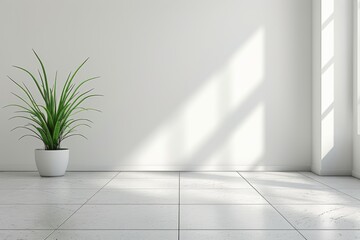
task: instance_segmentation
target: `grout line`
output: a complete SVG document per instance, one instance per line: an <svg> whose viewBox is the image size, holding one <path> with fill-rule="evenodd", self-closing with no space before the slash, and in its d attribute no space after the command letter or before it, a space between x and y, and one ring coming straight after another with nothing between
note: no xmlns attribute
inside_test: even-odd
<svg viewBox="0 0 360 240"><path fill-rule="evenodd" d="M180 217L181 209L180 205L181 207L181 201L180 194L181 188L180 190L181 182L180 184L181 179L180 174L181 174L179 170L178 175L179 178L178 183L178 189L179 187L178 196L178 227L177 232L178 238L176 239L180 240L180 219L181 221Z"/></svg>
<svg viewBox="0 0 360 240"><path fill-rule="evenodd" d="M171 177L173 178L169 178L153 177L137 177L139 178L131 177L133 178L129 177L120 177L115 179L130 180L177 180L177 178Z"/></svg>
<svg viewBox="0 0 360 240"><path fill-rule="evenodd" d="M99 192L109 183L114 179L121 173L119 172L114 176L99 189L85 202L77 209L67 218L55 229L43 240L46 240L57 230L68 220L76 213L89 201Z"/></svg>
<svg viewBox="0 0 360 240"><path fill-rule="evenodd" d="M115 229L110 228L104 229L99 229L95 228L89 229L83 229L79 228L81 229L58 229L61 231L117 231L115 230L122 231L175 231L179 230L177 228L169 229ZM231 229L223 228L219 229L215 228L210 228L212 229L181 229L181 231L224 231L222 230L229 231L296 231L296 229L260 229L262 228L256 229ZM348 229L328 229L324 228L312 229L307 229L300 228L297 230L304 231L359 231L360 229L360 228ZM32 229L26 228L28 229L0 229L0 233L2 231L52 231L55 229Z"/></svg>
<svg viewBox="0 0 360 240"><path fill-rule="evenodd" d="M255 190L255 191L268 202L270 206L282 216L288 223L291 226L306 240L305 236L296 228L295 227L286 217L285 219L285 216L274 206L258 191L247 179L238 172L237 173Z"/></svg>
<svg viewBox="0 0 360 240"><path fill-rule="evenodd" d="M358 201L360 201L360 199L359 199L344 192L342 192L342 191L330 186L330 185L323 183L316 179L306 175L301 172L299 172L299 174L317 182L334 190L335 190L335 191L350 197L355 200ZM338 204L341 205L358 205L356 204ZM325 204L328 205L337 205L335 204ZM317 203L316 205L318 205Z"/></svg>
<svg viewBox="0 0 360 240"><path fill-rule="evenodd" d="M92 206L96 205L103 206L130 206L134 205L135 206L139 205L144 206L164 206L162 205L178 206L178 203L88 203L87 206ZM351 206L358 207L360 204L358 203L328 203L324 204L312 203L293 203L289 204L285 203L277 203L273 205L280 206L315 206L313 205L320 206ZM218 206L227 205L235 205L243 206L241 205L258 206L268 206L271 204L265 203L213 203L183 203L180 205L189 206L193 206L220 205ZM49 203L21 204L0 204L0 206L72 206L76 205L79 206L83 204L81 203L55 203L49 204Z"/></svg>
<svg viewBox="0 0 360 240"><path fill-rule="evenodd" d="M247 203L182 203L181 205L187 206L200 205L198 206L215 205L220 205L218 206L227 205L237 205L241 206L245 205L256 206L268 206L271 204L265 203L261 204ZM111 204L113 203L107 204L98 203L94 203L92 204L87 204L88 206L97 205L102 205L106 206L107 205L114 206L119 205L119 206L123 205L127 206L128 205L133 205L152 206L156 206L171 205L169 206L175 205L173 206L179 205L178 203L174 204L175 203L156 203L152 204L146 203L137 203L117 204ZM351 204L353 203L345 204L335 204L331 203L327 204L287 204L284 203L280 204L276 204L274 205L285 206L311 206L315 205L324 206L345 206L343 205L358 207L360 204ZM82 205L80 204L52 204L55 205ZM44 205L42 204L37 204L42 206ZM31 205L35 205L33 204L28 204Z"/></svg>
<svg viewBox="0 0 360 240"><path fill-rule="evenodd" d="M311 231L324 230L331 230L335 231L340 229L308 229L296 228L280 213L276 206L281 205L315 205L313 204L275 204L275 206L272 204L239 172L235 172L250 185L250 188L185 188L185 190L196 190L205 189L203 190L222 189L232 190L241 189L252 189L258 193L268 204L217 204L208 203L202 204L181 204L181 189L180 185L181 181L181 172L178 172L178 224L177 228L169 229L61 229L67 231L76 230L85 230L89 231L94 230L130 230L134 231L145 230L164 230L177 231L178 235L178 240L180 240L180 235L181 231L202 230L220 230L239 231L237 230L246 231L258 230L275 231L287 231L292 229L181 229L180 222L181 205L264 205L273 207L294 229L293 230L297 231L300 235L306 239L300 231L307 230ZM119 171L117 174L110 179L100 188L73 188L76 189L94 189L95 193L90 196L83 204L36 204L0 204L1 205L70 205L76 205L80 206L65 220L55 229L0 229L0 230L47 230L52 232L43 240L48 239L55 231L60 230L60 228L62 226L77 212L85 205L176 205L176 203L172 204L103 204L90 204L88 203L93 197L107 186L113 179L117 178L120 173ZM307 178L317 182L335 191L348 196L358 201L359 199L326 184L321 182L315 178L306 175L301 172L297 172L301 175ZM126 190L149 189L175 190L177 188L125 188L117 189L119 188L109 189L110 190ZM358 203L351 203L349 204L315 204L318 205L334 205L357 206L360 204ZM44 189L42 188L20 188L25 190L40 189ZM358 229L341 229L345 231L360 230ZM49 189L55 190L58 188L47 188ZM4 190L13 190L11 189L1 189ZM171 178L167 179L162 180L171 180ZM142 180L149 179L150 178L146 178ZM132 178L128 179L127 180L134 179ZM68 189L67 187L62 189ZM124 178L118 178L121 179L126 179Z"/></svg>

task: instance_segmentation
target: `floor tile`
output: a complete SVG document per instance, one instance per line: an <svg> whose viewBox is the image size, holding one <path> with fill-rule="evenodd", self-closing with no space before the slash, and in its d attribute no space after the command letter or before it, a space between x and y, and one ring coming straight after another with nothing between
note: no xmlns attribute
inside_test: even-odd
<svg viewBox="0 0 360 240"><path fill-rule="evenodd" d="M64 176L52 178L50 177L41 177L37 171L32 171L34 172L0 172L0 179L61 179L66 178L81 179L85 178L86 179L110 179L116 176L119 172L66 172Z"/></svg>
<svg viewBox="0 0 360 240"><path fill-rule="evenodd" d="M114 179L109 183L107 184L105 188L110 189L108 188L114 189L135 188L159 188L164 189L173 188L177 189L179 186L179 179Z"/></svg>
<svg viewBox="0 0 360 240"><path fill-rule="evenodd" d="M0 192L0 204L41 204L45 205L50 204L73 204L75 205L80 204L84 204L92 196L96 193L97 189L18 189L6 190L2 189Z"/></svg>
<svg viewBox="0 0 360 240"><path fill-rule="evenodd" d="M103 189L96 194L87 204L164 204L162 205L171 204L178 204L179 200L179 189L136 189Z"/></svg>
<svg viewBox="0 0 360 240"><path fill-rule="evenodd" d="M332 189L312 189L290 188L277 188L269 187L267 188L260 188L256 189L262 194L262 196L266 199L272 204L284 204L288 205L293 204L314 204L312 205L321 204L360 204L360 201Z"/></svg>
<svg viewBox="0 0 360 240"><path fill-rule="evenodd" d="M315 205L274 205L281 213L287 219L298 229L360 229L360 206L358 205Z"/></svg>
<svg viewBox="0 0 360 240"><path fill-rule="evenodd" d="M180 217L181 225L180 223L181 229L290 229L292 228L281 215L276 212L271 206L267 205L181 205Z"/></svg>
<svg viewBox="0 0 360 240"><path fill-rule="evenodd" d="M360 240L360 231L358 230L301 230L301 233L305 236L307 240Z"/></svg>
<svg viewBox="0 0 360 240"><path fill-rule="evenodd" d="M244 178L249 179L268 179L287 178L305 178L307 177L298 172L239 172Z"/></svg>
<svg viewBox="0 0 360 240"><path fill-rule="evenodd" d="M168 240L177 239L178 218L181 223L180 239L187 240L194 239L198 240L267 239L284 239L299 240L304 238L283 218L285 217L309 239L347 240L360 239L360 180L350 177L340 177L318 176L312 173L282 172L239 172L205 172L131 172L68 172L65 177L53 178L42 178L35 172L0 172L0 230L0 239L42 239L52 232L48 229L55 229L68 219L61 227L62 230L55 231L49 239L110 239ZM282 217L267 201L274 205L283 215ZM179 218L178 199L182 204ZM179 197L179 179L181 188Z"/></svg>
<svg viewBox="0 0 360 240"><path fill-rule="evenodd" d="M221 179L215 178L211 179L213 178L202 179L202 178L198 179L188 178L182 178L181 176L180 183L180 187L186 189L196 189L217 188L252 188L244 179L240 178Z"/></svg>
<svg viewBox="0 0 360 240"><path fill-rule="evenodd" d="M338 189L338 191L343 192L343 193L348 195L352 197L360 200L360 189Z"/></svg>
<svg viewBox="0 0 360 240"><path fill-rule="evenodd" d="M256 188L270 187L279 188L309 189L330 188L312 179L308 178L277 178L275 179L248 179L252 186Z"/></svg>
<svg viewBox="0 0 360 240"><path fill-rule="evenodd" d="M111 179L119 174L119 172L66 172L64 178L77 179Z"/></svg>
<svg viewBox="0 0 360 240"><path fill-rule="evenodd" d="M300 240L306 240L295 230L181 230L180 234L181 240L241 240Z"/></svg>
<svg viewBox="0 0 360 240"><path fill-rule="evenodd" d="M13 178L7 179L5 178L0 180L0 189L23 189L28 188L34 185L34 183L39 181L39 179L11 179Z"/></svg>
<svg viewBox="0 0 360 240"><path fill-rule="evenodd" d="M213 178L220 179L228 179L237 178L241 178L241 176L236 172L181 172L180 174L181 178L203 179L215 179Z"/></svg>
<svg viewBox="0 0 360 240"><path fill-rule="evenodd" d="M181 204L268 204L268 202L259 194L253 189L181 189L180 194Z"/></svg>
<svg viewBox="0 0 360 240"><path fill-rule="evenodd" d="M41 178L41 177L37 171L33 171L31 172L0 172L0 179L34 179Z"/></svg>
<svg viewBox="0 0 360 240"><path fill-rule="evenodd" d="M65 178L60 180L54 179L49 179L49 181L45 179L42 183L37 184L36 183L34 187L47 188L96 188L96 189L104 187L110 180L111 179L67 179Z"/></svg>
<svg viewBox="0 0 360 240"><path fill-rule="evenodd" d="M0 184L0 189L15 189L38 188L57 188L55 189L62 188L100 188L104 186L110 179L69 179L61 177L53 178L42 178L38 178L30 179L1 179Z"/></svg>
<svg viewBox="0 0 360 240"><path fill-rule="evenodd" d="M47 240L177 240L177 230L58 230L51 235Z"/></svg>
<svg viewBox="0 0 360 240"><path fill-rule="evenodd" d="M360 179L354 178L355 177L336 176L317 176L315 175L310 177L316 180L333 188L338 189L360 189Z"/></svg>
<svg viewBox="0 0 360 240"><path fill-rule="evenodd" d="M0 239L3 240L43 240L53 231L51 230L0 230Z"/></svg>
<svg viewBox="0 0 360 240"><path fill-rule="evenodd" d="M122 172L115 178L120 178L120 179L125 178L134 179L132 178L138 179L143 179L141 178L149 179L147 178L154 179L178 179L179 177L179 172Z"/></svg>
<svg viewBox="0 0 360 240"><path fill-rule="evenodd" d="M180 172L180 184L181 188L190 188L188 189L196 188L194 189L203 188L252 188L237 172Z"/></svg>
<svg viewBox="0 0 360 240"><path fill-rule="evenodd" d="M73 212L81 206L75 205L0 205L0 229L54 229L60 226L60 224L66 220Z"/></svg>
<svg viewBox="0 0 360 240"><path fill-rule="evenodd" d="M312 178L316 178L317 176L320 177L322 177L318 175L313 173L314 172L298 172L301 174L308 177Z"/></svg>
<svg viewBox="0 0 360 240"><path fill-rule="evenodd" d="M174 205L85 205L70 218L60 229L144 229L177 229L178 210L178 206Z"/></svg>

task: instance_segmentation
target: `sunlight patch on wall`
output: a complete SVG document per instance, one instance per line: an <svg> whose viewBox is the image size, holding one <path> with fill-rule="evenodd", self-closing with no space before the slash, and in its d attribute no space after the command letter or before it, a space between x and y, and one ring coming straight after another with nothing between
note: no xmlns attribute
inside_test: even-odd
<svg viewBox="0 0 360 240"><path fill-rule="evenodd" d="M335 130L334 127L334 114L335 88L334 75L335 71L334 60L334 51L335 47L334 38L334 0L321 0L321 20L322 24L321 39L321 109L321 157L322 159L333 149L334 145Z"/></svg>
<svg viewBox="0 0 360 240"><path fill-rule="evenodd" d="M239 127L235 129L234 133L231 138L230 142L231 152L231 159L236 160L240 160L244 163L249 164L253 164L263 155L265 147L265 107L264 103L260 103L257 107L252 110L243 123Z"/></svg>
<svg viewBox="0 0 360 240"><path fill-rule="evenodd" d="M330 109L328 108L333 108L334 98L334 64L332 64L322 73L321 82L321 113L326 115L326 111Z"/></svg>
<svg viewBox="0 0 360 240"><path fill-rule="evenodd" d="M326 67L332 60L334 56L334 21L333 19L329 22L325 23L325 25L323 25L322 33L321 48L321 59L322 68Z"/></svg>
<svg viewBox="0 0 360 240"><path fill-rule="evenodd" d="M356 34L357 44L356 48L357 50L356 57L357 55L356 63L357 61L357 66L356 73L357 71L356 82L357 86L356 93L357 105L356 103L357 109L356 108L357 112L357 134L360 135L360 77L359 79L360 73L360 14L360 0L358 0L357 3L358 8L357 9L356 13L357 21L357 27Z"/></svg>
<svg viewBox="0 0 360 240"><path fill-rule="evenodd" d="M262 101L254 108L252 110L239 125L235 127L233 132L220 148L216 152L209 160L209 164L215 164L219 162L219 159L222 159L222 165L249 165L258 164L259 159L264 155L265 149L265 105Z"/></svg>
<svg viewBox="0 0 360 240"><path fill-rule="evenodd" d="M229 64L228 69L226 70L223 78L229 82L229 106L228 111L231 112L235 109L255 91L259 86L263 80L264 76L265 66L265 32L263 28L261 28L254 34L244 46L233 58ZM227 96L221 96L225 98Z"/></svg>
<svg viewBox="0 0 360 240"><path fill-rule="evenodd" d="M334 12L334 0L322 0L321 3L321 21L323 25L329 19L333 16Z"/></svg>
<svg viewBox="0 0 360 240"><path fill-rule="evenodd" d="M233 56L224 68L207 81L208 82L198 93L188 100L181 112L183 113L185 126L185 137L184 141L186 157L190 157L209 140L219 128L223 127L228 116L234 113L237 109L260 85L264 74L264 30L260 29L252 35L249 39Z"/></svg>
<svg viewBox="0 0 360 240"><path fill-rule="evenodd" d="M332 110L322 119L321 130L321 137L322 141L321 146L321 157L324 158L331 150L334 146L334 109L330 109Z"/></svg>
<svg viewBox="0 0 360 240"><path fill-rule="evenodd" d="M151 156L151 163L160 165L167 164L170 159L190 164L192 160L198 161L197 156L208 156L203 160L208 164L223 164L226 159L213 159L217 152L226 152L226 156L234 163L244 159L250 164L252 160L256 159L263 153L264 145L264 122L265 108L264 104L259 105L251 103L255 107L247 112L239 112L248 99L259 89L264 77L264 58L265 34L262 28L248 38L221 69L217 69L214 75L205 80L203 86L193 95L186 100L182 106L178 109L141 144L130 157L131 162L135 164L146 164L146 160ZM225 139L220 144L213 144L216 139ZM234 117L239 118L239 122L230 121Z"/></svg>

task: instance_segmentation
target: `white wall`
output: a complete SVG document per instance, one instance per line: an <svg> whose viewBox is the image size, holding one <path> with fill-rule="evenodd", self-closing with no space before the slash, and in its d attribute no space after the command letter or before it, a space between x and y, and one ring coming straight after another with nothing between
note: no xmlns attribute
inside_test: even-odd
<svg viewBox="0 0 360 240"><path fill-rule="evenodd" d="M359 48L359 32L360 34L359 28L360 24L359 12L358 10L360 5L358 0L353 0L354 8L354 28L353 26L354 32L354 45L353 43L354 48L353 55L354 63L354 67L353 71L354 75L353 82L353 120L354 118L353 125L353 168L352 172L353 176L360 178L360 147L359 149L360 143L360 120L359 115L360 111L359 110L360 102L359 68L360 64L359 59L360 55Z"/></svg>
<svg viewBox="0 0 360 240"><path fill-rule="evenodd" d="M325 175L347 175L351 174L353 157L352 150L352 131L353 115L352 102L353 76L352 72L353 56L353 21L352 17L353 9L353 4L352 0L314 0L313 3L313 116L313 161L312 170L318 174Z"/></svg>
<svg viewBox="0 0 360 240"><path fill-rule="evenodd" d="M0 2L0 26L2 38L0 48L0 72L4 75L8 74L19 80L27 81L24 76L9 66L16 64L35 70L35 60L31 53L32 48L36 49L43 58L51 73L58 69L61 79L87 56L92 57L82 76L102 75L101 79L93 86L106 97L90 102L104 111L101 115L91 114L95 124L91 130L84 131L90 140L74 139L65 143L71 150L70 170L191 170L195 169L220 170L309 170L311 161L311 0L194 0L178 1L156 0L130 0L92 1L86 0L42 1L38 0L22 1L5 0ZM0 115L0 170L34 170L33 149L43 146L30 138L18 143L17 139L20 134L8 133L15 123L7 121L11 114L10 110L1 110ZM0 82L0 103L4 105L15 100L8 92L15 89L5 78Z"/></svg>
<svg viewBox="0 0 360 240"><path fill-rule="evenodd" d="M312 165L311 170L316 173L320 174L321 164L321 105L321 0L313 0L312 3Z"/></svg>

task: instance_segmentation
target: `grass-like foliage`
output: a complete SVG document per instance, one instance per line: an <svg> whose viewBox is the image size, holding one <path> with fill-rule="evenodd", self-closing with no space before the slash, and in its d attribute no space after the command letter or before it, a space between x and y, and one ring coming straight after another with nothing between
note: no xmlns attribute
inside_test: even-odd
<svg viewBox="0 0 360 240"><path fill-rule="evenodd" d="M41 104L35 100L34 95L29 89L25 83L21 84L9 77L8 78L21 90L21 94L11 93L21 102L7 105L6 107L16 107L15 116L9 119L24 119L29 122L25 125L20 125L11 130L24 129L29 132L18 139L33 137L38 139L43 142L46 150L57 150L62 148L60 146L62 141L70 137L77 136L86 137L76 131L80 126L90 127L92 121L86 118L80 118L75 115L84 111L100 111L93 108L87 108L83 107L84 102L90 98L102 96L98 94L93 94L93 88L88 90L83 91L82 89L87 83L99 77L94 77L81 81L77 85L74 81L75 76L88 60L88 57L74 72L69 74L64 84L59 98L57 92L57 74L55 74L55 79L51 88L49 85L49 80L43 62L34 50L33 51L41 67L41 71L38 70L38 78L32 73L26 69L15 65L14 67L26 73L30 80L36 85L37 93L41 95Z"/></svg>

